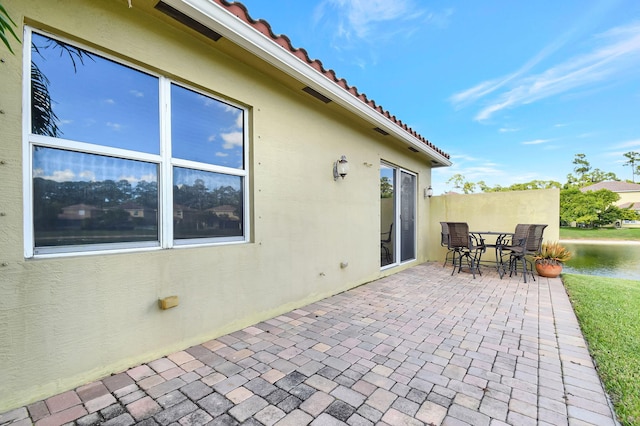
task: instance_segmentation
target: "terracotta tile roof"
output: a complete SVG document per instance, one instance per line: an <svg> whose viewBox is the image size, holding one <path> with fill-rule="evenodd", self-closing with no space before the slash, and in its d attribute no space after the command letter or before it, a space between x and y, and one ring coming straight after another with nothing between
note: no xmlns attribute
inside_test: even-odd
<svg viewBox="0 0 640 426"><path fill-rule="evenodd" d="M620 181L604 181L588 186L579 189L583 192L590 191L596 191L602 189L607 189L614 192L633 192L637 191L640 192L640 184Z"/></svg>
<svg viewBox="0 0 640 426"><path fill-rule="evenodd" d="M381 106L376 104L374 100L368 98L366 94L360 93L356 86L350 86L344 78L338 78L333 70L326 70L320 60L310 58L307 52L304 48L295 48L288 37L285 34L277 35L273 32L269 23L262 19L255 20L250 16L246 7L241 2L229 2L225 0L211 0L221 6L237 17L257 30L277 44L340 87L370 107L414 137L444 157L450 160L450 155L442 151L417 132L390 113Z"/></svg>

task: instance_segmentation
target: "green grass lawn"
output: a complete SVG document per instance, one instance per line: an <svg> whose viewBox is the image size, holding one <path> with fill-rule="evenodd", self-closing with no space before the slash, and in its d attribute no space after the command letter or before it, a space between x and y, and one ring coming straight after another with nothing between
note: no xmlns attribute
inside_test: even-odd
<svg viewBox="0 0 640 426"><path fill-rule="evenodd" d="M602 228L585 229L581 228L561 227L559 233L560 239L606 239L629 240L640 240L640 228L623 228L617 229L612 227Z"/></svg>
<svg viewBox="0 0 640 426"><path fill-rule="evenodd" d="M563 274L563 280L591 353L598 367L598 371L608 393L612 399L617 415L623 425L640 425L640 281L636 281L584 275Z"/></svg>

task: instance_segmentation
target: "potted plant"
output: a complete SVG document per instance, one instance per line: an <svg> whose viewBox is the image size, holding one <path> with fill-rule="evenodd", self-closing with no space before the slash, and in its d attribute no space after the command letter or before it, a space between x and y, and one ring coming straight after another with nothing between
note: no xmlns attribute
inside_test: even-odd
<svg viewBox="0 0 640 426"><path fill-rule="evenodd" d="M534 255L535 265L538 275L545 277L554 278L558 276L562 271L563 263L571 258L572 254L568 249L557 242L547 242L543 243L539 252Z"/></svg>

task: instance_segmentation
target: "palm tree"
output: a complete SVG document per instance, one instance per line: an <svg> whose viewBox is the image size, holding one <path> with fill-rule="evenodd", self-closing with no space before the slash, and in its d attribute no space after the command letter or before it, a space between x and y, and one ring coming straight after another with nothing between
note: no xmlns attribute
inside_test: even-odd
<svg viewBox="0 0 640 426"><path fill-rule="evenodd" d="M17 27L16 23L12 19L1 3L0 6L0 38L4 44L8 49L12 53L14 53L9 43L9 40L6 33L8 32L10 34L20 43L20 40L14 31L12 27Z"/></svg>
<svg viewBox="0 0 640 426"><path fill-rule="evenodd" d="M623 165L627 166L631 166L632 174L632 182L636 183L635 182L635 174L640 173L640 165L636 165L640 163L640 153L632 151L633 152L628 152L623 155L628 159Z"/></svg>
<svg viewBox="0 0 640 426"><path fill-rule="evenodd" d="M49 81L32 59L31 64L31 81L32 103L31 109L32 133L54 137L60 137L62 133L58 126L59 119L53 110L53 101L49 92ZM47 43L42 46L38 46L34 43L32 43L33 54L40 54L40 49L60 49L61 53L66 53L72 63L75 73L78 63L84 64L84 58L95 59L87 52L58 40L52 39L47 39Z"/></svg>

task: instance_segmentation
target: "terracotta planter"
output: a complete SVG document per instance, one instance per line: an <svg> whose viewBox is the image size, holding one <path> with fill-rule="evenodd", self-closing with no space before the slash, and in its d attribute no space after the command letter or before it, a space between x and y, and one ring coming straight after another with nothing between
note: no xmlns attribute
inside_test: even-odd
<svg viewBox="0 0 640 426"><path fill-rule="evenodd" d="M561 273L563 268L561 264L548 264L540 263L536 262L535 264L536 270L539 276L550 278L556 278Z"/></svg>

